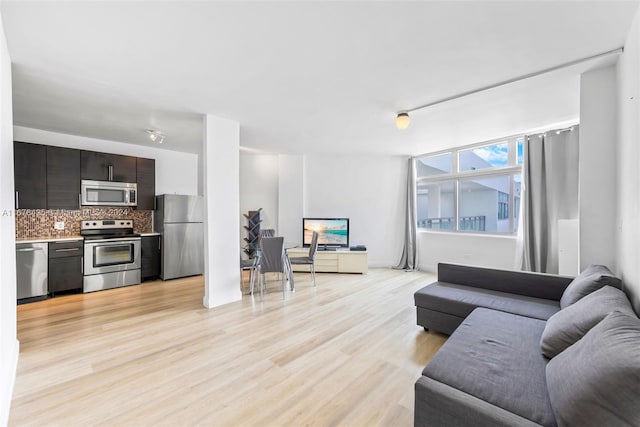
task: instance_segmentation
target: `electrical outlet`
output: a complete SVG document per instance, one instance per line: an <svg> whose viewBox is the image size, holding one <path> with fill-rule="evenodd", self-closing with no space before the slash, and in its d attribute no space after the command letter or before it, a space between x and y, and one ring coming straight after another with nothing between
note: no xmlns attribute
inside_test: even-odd
<svg viewBox="0 0 640 427"><path fill-rule="evenodd" d="M56 221L54 225L54 229L59 230L64 230L65 226L65 225L64 221Z"/></svg>

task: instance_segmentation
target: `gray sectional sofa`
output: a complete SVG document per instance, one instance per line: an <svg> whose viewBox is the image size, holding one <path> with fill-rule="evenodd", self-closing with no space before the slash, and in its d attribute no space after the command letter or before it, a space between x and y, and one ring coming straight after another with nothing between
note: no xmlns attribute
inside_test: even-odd
<svg viewBox="0 0 640 427"><path fill-rule="evenodd" d="M640 426L640 322L622 288L622 282L604 266L591 266L575 278L544 274L491 269L451 264L438 264L438 280L414 293L418 325L451 335L424 370L415 385L415 426Z"/></svg>

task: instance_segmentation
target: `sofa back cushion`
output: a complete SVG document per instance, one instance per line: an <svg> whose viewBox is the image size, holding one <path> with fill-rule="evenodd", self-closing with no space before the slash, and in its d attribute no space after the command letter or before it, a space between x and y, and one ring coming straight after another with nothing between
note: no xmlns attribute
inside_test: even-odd
<svg viewBox="0 0 640 427"><path fill-rule="evenodd" d="M606 266L598 265L592 265L588 267L573 280L565 290L560 300L560 307L563 309L576 302L587 295L607 285L620 289L622 289L622 285L621 280L612 273Z"/></svg>
<svg viewBox="0 0 640 427"><path fill-rule="evenodd" d="M488 268L455 264L438 263L438 281L480 288L531 297L559 301L567 287L572 281L572 277L551 274Z"/></svg>
<svg viewBox="0 0 640 427"><path fill-rule="evenodd" d="M546 371L547 385L551 404L559 426L640 426L640 410L638 410L638 399L640 393L640 320L636 316L614 311L592 329L580 340L555 357L547 364Z"/></svg>
<svg viewBox="0 0 640 427"><path fill-rule="evenodd" d="M604 286L551 316L546 323L540 342L542 352L547 358L552 358L583 337L587 332L601 321L610 313L616 310L621 311L630 315L635 315L628 298L624 292L611 286Z"/></svg>

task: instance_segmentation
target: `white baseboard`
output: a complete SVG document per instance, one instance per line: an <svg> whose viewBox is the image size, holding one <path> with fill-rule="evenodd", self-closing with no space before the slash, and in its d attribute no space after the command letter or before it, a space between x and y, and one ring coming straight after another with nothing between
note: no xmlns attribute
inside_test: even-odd
<svg viewBox="0 0 640 427"><path fill-rule="evenodd" d="M8 422L17 370L19 351L19 341L15 339L13 347L6 354L1 356L4 360L0 367L1 371L2 385L2 390L0 390L0 395L2 398L0 401L0 426L6 426Z"/></svg>
<svg viewBox="0 0 640 427"><path fill-rule="evenodd" d="M222 292L219 292L214 295L208 295L203 296L203 303L204 307L210 309L227 304L238 301L242 300L242 293L239 288L226 293Z"/></svg>

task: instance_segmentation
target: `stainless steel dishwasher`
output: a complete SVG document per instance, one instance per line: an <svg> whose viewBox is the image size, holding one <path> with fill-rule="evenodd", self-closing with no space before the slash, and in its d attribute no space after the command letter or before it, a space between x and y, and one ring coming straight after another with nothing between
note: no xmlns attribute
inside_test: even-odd
<svg viewBox="0 0 640 427"><path fill-rule="evenodd" d="M21 299L48 295L48 243L20 243L16 245L16 265L17 287L17 299Z"/></svg>

